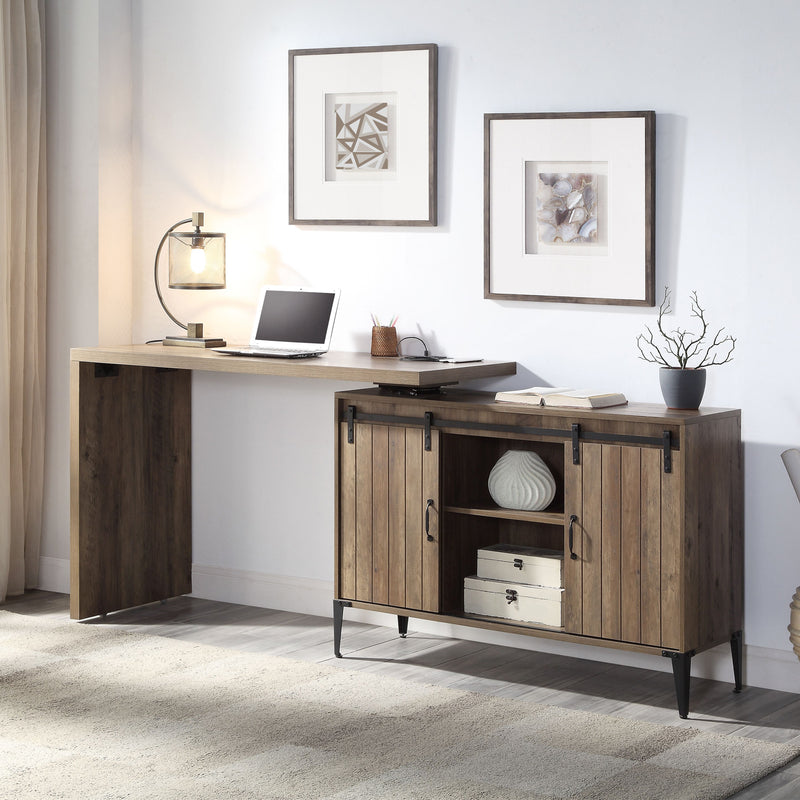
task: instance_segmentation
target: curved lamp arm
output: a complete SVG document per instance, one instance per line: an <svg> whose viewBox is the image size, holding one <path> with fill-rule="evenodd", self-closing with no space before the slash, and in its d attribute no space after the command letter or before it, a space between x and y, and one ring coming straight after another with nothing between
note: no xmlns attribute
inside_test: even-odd
<svg viewBox="0 0 800 800"><path fill-rule="evenodd" d="M158 277L158 267L161 250L170 233L180 226L186 224L194 222L192 217L180 221L171 226L163 235L156 251L154 266L154 279L157 295L162 307L169 318L183 330L188 330L188 325L181 322L172 314L166 305L160 289Z"/></svg>

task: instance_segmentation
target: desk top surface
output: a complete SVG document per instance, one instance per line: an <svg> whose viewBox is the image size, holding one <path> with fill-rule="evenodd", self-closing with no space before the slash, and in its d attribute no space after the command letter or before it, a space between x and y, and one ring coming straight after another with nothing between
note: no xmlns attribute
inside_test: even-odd
<svg viewBox="0 0 800 800"><path fill-rule="evenodd" d="M138 344L117 346L76 348L71 349L71 361L217 372L340 380L413 387L428 387L453 384L462 381L516 374L516 362L485 361L460 364L432 362L404 361L397 358L375 358L366 353L333 351L318 357L298 359L288 359L232 356L196 348Z"/></svg>

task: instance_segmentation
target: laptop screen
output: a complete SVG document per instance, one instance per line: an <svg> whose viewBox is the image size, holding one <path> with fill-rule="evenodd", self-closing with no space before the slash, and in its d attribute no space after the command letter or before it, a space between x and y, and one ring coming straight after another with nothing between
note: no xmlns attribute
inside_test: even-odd
<svg viewBox="0 0 800 800"><path fill-rule="evenodd" d="M267 287L264 291L259 318L253 338L261 342L269 342L290 344L301 343L324 346L326 342L337 293L330 291L299 290L288 290L274 289Z"/></svg>

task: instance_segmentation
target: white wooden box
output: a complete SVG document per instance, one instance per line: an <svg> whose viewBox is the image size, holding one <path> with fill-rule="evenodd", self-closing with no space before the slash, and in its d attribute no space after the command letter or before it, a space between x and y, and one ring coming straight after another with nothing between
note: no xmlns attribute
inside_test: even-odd
<svg viewBox="0 0 800 800"><path fill-rule="evenodd" d="M478 560L477 573L479 577L559 588L563 587L563 552L553 550L504 544L478 549Z"/></svg>
<svg viewBox="0 0 800 800"><path fill-rule="evenodd" d="M563 589L488 579L476 576L464 578L464 613L495 617L556 627L563 627L562 602Z"/></svg>

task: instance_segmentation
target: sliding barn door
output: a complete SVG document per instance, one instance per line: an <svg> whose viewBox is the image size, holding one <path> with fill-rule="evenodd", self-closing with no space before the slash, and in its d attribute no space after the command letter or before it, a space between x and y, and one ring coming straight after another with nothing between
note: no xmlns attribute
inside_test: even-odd
<svg viewBox="0 0 800 800"><path fill-rule="evenodd" d="M424 450L423 431L419 428L358 424L354 428L354 443L347 442L347 425L343 423L340 429L340 552L339 573L340 597L396 607L438 612L440 607L439 578L439 432L431 431L431 450Z"/></svg>
<svg viewBox="0 0 800 800"><path fill-rule="evenodd" d="M672 472L664 473L663 454L660 449L583 443L580 450L580 464L572 465L571 446L565 475L566 539L570 518L573 514L573 550L578 557L572 560L567 552L565 562L565 629L570 632L605 639L680 649L681 613L681 557L679 476L681 467L679 452L672 452Z"/></svg>

